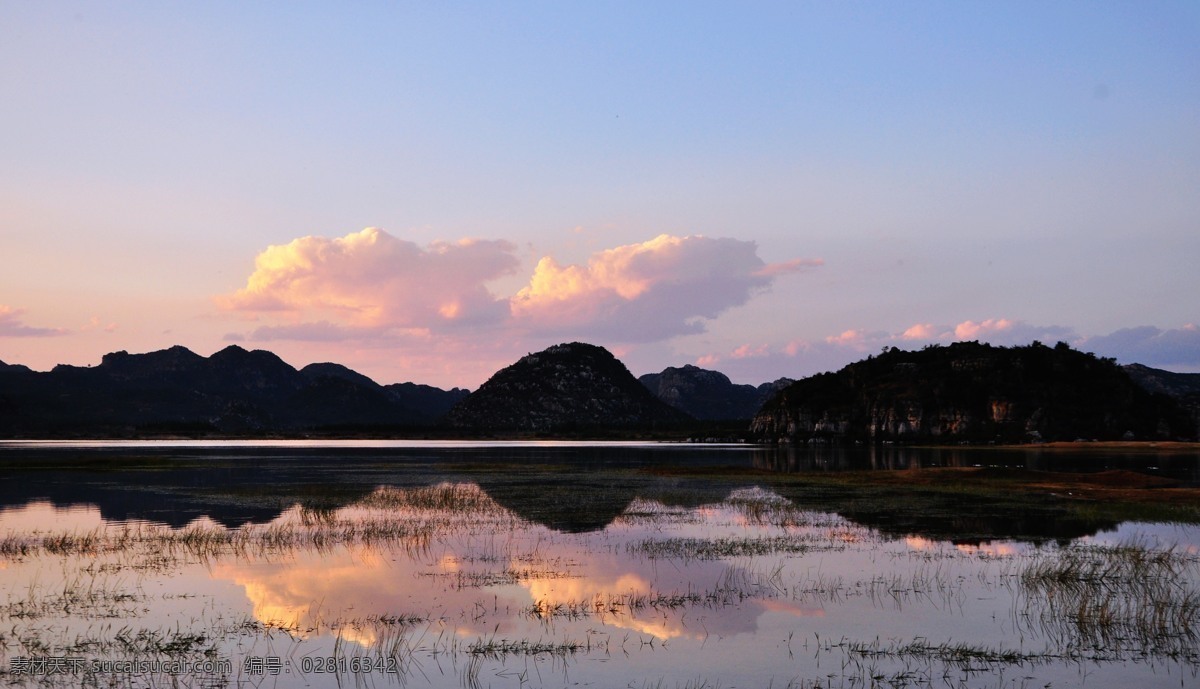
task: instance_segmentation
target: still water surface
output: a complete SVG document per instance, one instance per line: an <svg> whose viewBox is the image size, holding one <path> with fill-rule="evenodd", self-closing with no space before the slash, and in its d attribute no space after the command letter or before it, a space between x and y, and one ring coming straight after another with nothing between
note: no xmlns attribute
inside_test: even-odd
<svg viewBox="0 0 1200 689"><path fill-rule="evenodd" d="M0 444L0 677L13 686L766 687L859 687L882 686L1058 687L1195 686L1200 680L1200 529L1190 525L1033 520L1019 514L975 514L968 525L882 519L867 506L819 509L754 474L689 479L657 468L681 465L813 472L850 468L996 464L1065 470L1043 455L986 451L824 453L737 446L562 443L176 443ZM1094 458L1084 469L1135 467L1186 479L1196 476L1196 456Z"/></svg>

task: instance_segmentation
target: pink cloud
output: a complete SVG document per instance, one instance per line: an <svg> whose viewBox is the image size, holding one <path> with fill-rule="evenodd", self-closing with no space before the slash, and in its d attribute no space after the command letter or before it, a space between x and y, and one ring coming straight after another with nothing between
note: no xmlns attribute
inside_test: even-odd
<svg viewBox="0 0 1200 689"><path fill-rule="evenodd" d="M1059 326L1034 326L1019 320L1003 318L990 318L980 321L967 320L954 325L938 325L930 323L916 323L900 332L874 331L853 328L824 338L825 344L865 351L894 346L911 347L920 343L947 343L955 341L976 339L1002 345L1026 344L1038 339L1052 341L1062 339L1072 341L1077 338L1070 328ZM795 340L785 346L783 351L793 356L812 351L815 345L802 340Z"/></svg>
<svg viewBox="0 0 1200 689"><path fill-rule="evenodd" d="M793 340L784 345L784 352L789 356L793 357L804 351L811 349L811 344L803 340Z"/></svg>
<svg viewBox="0 0 1200 689"><path fill-rule="evenodd" d="M241 290L215 298L223 309L248 313L283 312L296 321L330 321L361 327L418 327L445 328L464 323L496 322L506 317L506 303L489 292L484 283L516 271L515 245L507 241L464 239L454 243L436 242L423 248L374 227L339 238L303 237L284 245L270 246L255 259L255 269Z"/></svg>
<svg viewBox="0 0 1200 689"><path fill-rule="evenodd" d="M528 285L511 298L511 311L517 324L534 332L606 337L621 341L653 341L678 335L705 331L703 321L714 318L727 309L746 303L754 295L770 286L774 275L797 269L767 266L758 256L754 242L699 236L678 237L664 234L646 242L616 247L593 254L585 265L562 266L549 255L540 260Z"/></svg>
<svg viewBox="0 0 1200 689"><path fill-rule="evenodd" d="M618 359L622 359L635 351L635 348L627 345L610 345L608 348L611 353Z"/></svg>
<svg viewBox="0 0 1200 689"><path fill-rule="evenodd" d="M791 259L793 260L783 262L768 264L756 272L755 274L762 277L773 277L786 274L800 272L812 268L823 266L825 262L821 259Z"/></svg>
<svg viewBox="0 0 1200 689"><path fill-rule="evenodd" d="M904 331L900 336L901 339L908 340L930 340L935 338L935 330L933 324L915 324Z"/></svg>
<svg viewBox="0 0 1200 689"><path fill-rule="evenodd" d="M839 334L826 337L825 341L827 344L861 351L873 345L871 344L882 339L888 339L887 333L873 332L869 332L859 329L848 329Z"/></svg>
<svg viewBox="0 0 1200 689"><path fill-rule="evenodd" d="M946 329L935 339L939 341L966 340L981 340L996 345L1007 346L1024 345L1037 340L1052 343L1059 341L1075 342L1078 337L1072 328L1054 325L1046 326L1033 325L1020 320L1004 318L990 318L979 322L968 320Z"/></svg>
<svg viewBox="0 0 1200 689"><path fill-rule="evenodd" d="M825 337L825 341L831 344L837 344L842 345L858 343L862 341L862 332L858 330L848 329L837 335Z"/></svg>
<svg viewBox="0 0 1200 689"><path fill-rule="evenodd" d="M63 335L67 333L66 329L36 327L25 325L21 316L26 312L22 309L14 308L4 305L0 305L0 337L45 337Z"/></svg>
<svg viewBox="0 0 1200 689"><path fill-rule="evenodd" d="M540 258L526 286L508 299L490 293L486 284L514 272L518 263L513 243L500 240L467 240L435 243L423 248L373 227L338 238L302 237L286 244L269 247L256 257L255 268L242 289L215 298L220 308L251 318L269 318L284 323L267 323L250 336L257 339L333 340L387 333L397 329L447 333L463 325L486 325L512 334L599 338L614 343L648 342L705 330L704 321L744 303L771 284L774 276L821 264L805 258L767 266L758 256L754 242L723 238L660 236L643 243L620 246L594 253L585 265L562 265L551 256Z"/></svg>
<svg viewBox="0 0 1200 689"><path fill-rule="evenodd" d="M756 347L749 344L744 344L733 350L730 356L736 359L740 359L766 356L770 350L768 345L764 344Z"/></svg>
<svg viewBox="0 0 1200 689"><path fill-rule="evenodd" d="M304 237L262 250L242 289L213 298L221 310L245 320L247 329L226 333L226 340L270 341L275 352L297 351L303 357L352 344L359 361L381 357L376 352L391 351L388 368L404 367L406 377L433 370L437 379L473 385L515 356L565 340L582 339L600 343L615 351L705 330L706 321L744 303L771 286L775 277L821 264L803 259L768 265L758 255L754 242L725 238L661 235L648 241L597 251L581 264L563 264L550 255L541 255L524 287L510 296L491 292L494 281L517 270L517 247L507 241L469 240L433 243L423 247L397 238L380 229L370 228L338 238ZM767 347L747 345L730 356L754 358L768 354ZM483 373L481 379L463 363L469 357Z"/></svg>
<svg viewBox="0 0 1200 689"><path fill-rule="evenodd" d="M988 319L979 323L969 320L960 323L954 327L954 336L958 339L964 340L975 339L999 332L1011 330L1013 326L1013 322L1007 319Z"/></svg>

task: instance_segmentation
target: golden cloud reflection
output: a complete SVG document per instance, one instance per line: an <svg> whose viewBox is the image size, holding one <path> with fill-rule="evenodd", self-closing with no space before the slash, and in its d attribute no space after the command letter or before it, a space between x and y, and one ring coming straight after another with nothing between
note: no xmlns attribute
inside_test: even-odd
<svg viewBox="0 0 1200 689"><path fill-rule="evenodd" d="M953 549L959 553L984 557L1008 557L1020 555L1025 549L1013 542L985 542L976 544L968 544L964 543L952 544ZM935 552L952 545L941 541L932 540L917 536L909 536L903 540L910 550L921 552Z"/></svg>
<svg viewBox="0 0 1200 689"><path fill-rule="evenodd" d="M754 633L763 613L780 613L795 617L822 616L821 608L779 598L762 585L754 567L716 559L681 562L645 558L611 545L613 534L564 537L547 528L510 518L503 547L499 551L492 530L478 528L482 518L458 511L457 519L475 524L473 529L448 528L436 534L425 549L389 548L384 544L345 544L317 551L300 549L264 559L228 558L212 564L212 577L236 584L243 591L254 619L263 625L284 627L303 639L337 628L342 638L368 648L380 641L380 631L371 620L390 619L422 620L463 639L510 634L533 636L541 633L547 625L586 625L586 629L622 630L661 640ZM364 504L382 515L379 504L404 502L396 488L383 490L326 518L333 521L364 513ZM476 487L448 486L434 487L487 513L500 508ZM389 519L411 521L429 513L427 508L388 511Z"/></svg>
<svg viewBox="0 0 1200 689"><path fill-rule="evenodd" d="M334 558L325 558L318 555L305 555L286 563L220 563L212 568L215 577L232 581L242 587L253 608L253 617L264 624L295 629L303 636L307 630L318 629L357 610L374 610L379 608L381 593L385 602L390 596L386 566L379 554L364 550L354 553L347 551ZM356 590L367 595L355 595Z"/></svg>
<svg viewBox="0 0 1200 689"><path fill-rule="evenodd" d="M982 555L994 557L1010 557L1020 554L1020 550L1015 544L1009 543L983 543L979 544L956 544L955 547L959 552L975 555Z"/></svg>
<svg viewBox="0 0 1200 689"><path fill-rule="evenodd" d="M919 536L909 536L904 539L907 546L912 550L920 552L929 552L937 550L940 547L939 542L930 540Z"/></svg>

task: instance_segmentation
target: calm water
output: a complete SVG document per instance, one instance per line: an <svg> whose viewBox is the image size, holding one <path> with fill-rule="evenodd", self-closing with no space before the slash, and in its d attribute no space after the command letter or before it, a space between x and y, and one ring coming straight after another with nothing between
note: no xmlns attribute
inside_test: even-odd
<svg viewBox="0 0 1200 689"><path fill-rule="evenodd" d="M764 687L855 687L886 686L1056 687L1195 686L1200 680L1200 529L1194 526L1082 520L1057 514L1005 514L1005 505L956 504L953 524L937 514L880 516L879 511L737 475L691 479L660 468L680 465L810 471L873 467L1000 465L1068 470L1043 454L955 451L920 454L895 450L821 453L736 446L556 443L277 443L0 444L0 673L14 686L61 686ZM1195 480L1196 456L1093 457L1084 469L1132 468Z"/></svg>

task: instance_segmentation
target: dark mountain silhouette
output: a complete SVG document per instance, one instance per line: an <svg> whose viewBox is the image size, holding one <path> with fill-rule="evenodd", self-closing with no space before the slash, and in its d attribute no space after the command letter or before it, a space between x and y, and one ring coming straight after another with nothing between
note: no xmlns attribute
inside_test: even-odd
<svg viewBox="0 0 1200 689"><path fill-rule="evenodd" d="M1008 348L968 342L907 353L896 349L829 373L792 383L785 378L758 386L734 385L724 374L687 365L634 379L622 363L601 347L571 342L530 355L494 375L476 394L409 383L382 385L338 363L316 363L297 370L272 353L231 346L206 358L180 346L144 354L110 353L95 368L61 365L46 373L0 362L0 437L136 437L146 435L218 435L241 436L427 432L444 421L438 433L487 432L584 433L683 429L694 416L707 422L745 419L771 392L788 385L753 417L752 432L762 439L893 440L953 441L1195 438L1200 432L1200 374L1179 374L1138 365L1120 366L1059 344Z"/></svg>
<svg viewBox="0 0 1200 689"><path fill-rule="evenodd" d="M1139 364L1131 364L1122 367L1136 383L1149 392L1167 395L1177 400L1180 404L1191 416L1194 424L1193 435L1200 437L1200 373L1177 373L1149 367Z"/></svg>
<svg viewBox="0 0 1200 689"><path fill-rule="evenodd" d="M785 378L757 386L732 383L725 374L691 365L680 367L669 367L658 373L644 374L637 379L662 401L700 420L749 420L755 415L765 401L781 389L795 381Z"/></svg>
<svg viewBox="0 0 1200 689"><path fill-rule="evenodd" d="M677 425L691 420L687 415L660 401L632 376L625 366L604 348L577 342L553 346L535 354L530 354L500 371L454 407L447 416L448 423L455 428L476 431L570 432L615 429L649 429Z"/></svg>
<svg viewBox="0 0 1200 689"><path fill-rule="evenodd" d="M329 378L340 380L356 385L371 387L378 385L373 380L366 376L340 364L326 362L310 364L299 370L301 374L314 381Z"/></svg>
<svg viewBox="0 0 1200 689"><path fill-rule="evenodd" d="M31 372L31 369L25 366L14 364L7 364L0 360L0 372L11 372L15 373L24 372Z"/></svg>
<svg viewBox="0 0 1200 689"><path fill-rule="evenodd" d="M459 388L444 390L436 387L408 382L380 386L369 378L340 364L330 363L316 363L305 367L300 371L315 383L312 394L335 394L339 388L347 393L361 395L363 390L368 390L375 400L383 399L380 404L397 406L408 416L423 424L433 424L440 420L457 402L466 397L469 391Z"/></svg>
<svg viewBox="0 0 1200 689"><path fill-rule="evenodd" d="M1020 441L1037 440L1194 438L1195 426L1174 398L1144 391L1114 361L1075 351L1063 342L1052 348L1036 342L1024 347L1000 347L964 341L947 346L931 346L919 351L891 350L847 366L837 372L818 375L795 382L766 403L752 423L752 432L763 439L850 441Z"/></svg>
<svg viewBox="0 0 1200 689"><path fill-rule="evenodd" d="M428 385L407 382L387 385L383 386L385 391L392 400L409 408L417 410L431 422L442 419L449 410L462 399L466 398L470 391L462 388L455 388L447 390Z"/></svg>
<svg viewBox="0 0 1200 689"><path fill-rule="evenodd" d="M431 425L468 392L463 390L444 391L426 386L380 386L365 376L337 364L314 364L299 372L271 352L231 346L206 358L180 346L144 354L110 353L96 367L58 366L45 374L14 366L0 367L0 437L133 436L148 434L207 434L262 435L316 431L381 431Z"/></svg>

